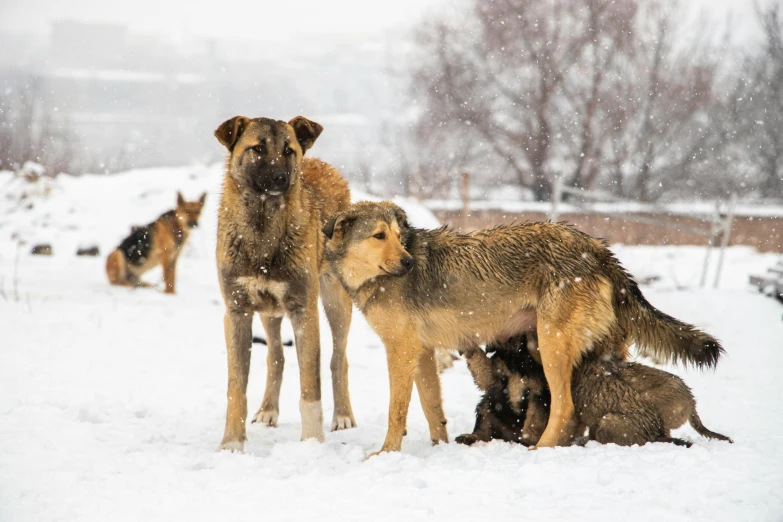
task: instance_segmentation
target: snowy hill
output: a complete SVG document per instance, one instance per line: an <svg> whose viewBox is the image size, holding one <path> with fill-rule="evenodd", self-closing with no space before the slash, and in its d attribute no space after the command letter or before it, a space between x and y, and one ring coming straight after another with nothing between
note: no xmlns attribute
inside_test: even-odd
<svg viewBox="0 0 783 522"><path fill-rule="evenodd" d="M214 267L214 241L221 172L220 165L139 170L111 176L62 177L33 187L0 172L0 520L305 520L560 520L773 521L783 515L783 427L779 418L783 359L783 307L747 286L747 274L764 271L778 256L740 247L728 249L720 290L697 289L703 250L696 247L615 247L620 258L635 276L661 276L644 294L663 311L704 328L722 340L728 353L715 372L674 369L693 388L704 424L735 439L735 445L702 439L687 426L675 434L695 442L691 449L658 444L629 448L596 445L531 451L499 441L468 448L454 444L432 447L417 398L413 400L403 452L363 461L366 454L379 448L385 433L388 395L386 360L382 344L356 312L348 347L352 399L359 428L327 435L326 443L299 442L298 373L294 349L287 349L279 429L249 425L246 454L215 453L224 425L226 367L222 325L223 308ZM104 272L104 257L134 225L147 223L174 205L177 189L190 199L208 191L203 219L179 265L178 296L108 286ZM451 438L472 429L478 395L463 362L443 374L444 400ZM248 395L251 411L261 402L265 372L265 347L255 345ZM330 352L329 328L321 326L324 417L331 419ZM434 218L424 208L405 202L415 224L434 227ZM79 245L99 244L103 256L83 259L73 255ZM29 248L39 241L53 244L53 257L29 256Z"/></svg>

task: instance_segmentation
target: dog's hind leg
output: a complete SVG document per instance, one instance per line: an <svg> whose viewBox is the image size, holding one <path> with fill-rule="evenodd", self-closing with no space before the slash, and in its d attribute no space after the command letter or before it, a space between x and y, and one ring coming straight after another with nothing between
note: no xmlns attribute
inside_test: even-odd
<svg viewBox="0 0 783 522"><path fill-rule="evenodd" d="M692 447L692 443L679 438L666 437L662 437L655 440L657 441L654 442L670 443L678 446L682 446L688 448Z"/></svg>
<svg viewBox="0 0 783 522"><path fill-rule="evenodd" d="M656 422L652 417L644 414L646 412L638 412L634 415L626 415L619 413L608 413L602 416L597 425L590 428L595 440L603 444L613 443L622 446L643 445L647 443L665 439L660 421ZM649 422L643 422L649 417ZM648 426L652 423L656 426Z"/></svg>
<svg viewBox="0 0 783 522"><path fill-rule="evenodd" d="M128 274L127 261L120 250L116 249L108 256L106 266L106 272L110 283L114 285L125 286L131 286L131 284L128 280Z"/></svg>
<svg viewBox="0 0 783 522"><path fill-rule="evenodd" d="M321 399L319 315L316 286L317 281L310 289L311 293L305 306L295 309L290 316L295 335L295 341L300 374L300 411L302 422L302 440L313 438L321 442L325 441L323 426L323 413Z"/></svg>
<svg viewBox="0 0 783 522"><path fill-rule="evenodd" d="M350 297L342 287L338 280L328 274L324 274L320 279L321 297L332 334L333 344L333 352L330 367L331 371L334 402L334 413L331 427L332 431L351 428L357 426L352 410L349 392L348 377L348 364L346 352L348 335L350 327L352 314L352 303Z"/></svg>
<svg viewBox="0 0 783 522"><path fill-rule="evenodd" d="M568 331L556 321L548 318L543 314L539 314L538 325L539 348L545 375L551 394L550 412L547 426L535 447L553 447L559 444L568 444L567 438L572 430L570 427L574 421L574 407L571 391L571 380L573 365L576 355L574 346Z"/></svg>
<svg viewBox="0 0 783 522"><path fill-rule="evenodd" d="M282 317L276 317L259 315L266 334L267 354L267 377L264 396L260 407L253 419L252 423L261 423L272 427L277 426L279 414L279 398L283 375L284 363L284 355L281 334Z"/></svg>
<svg viewBox="0 0 783 522"><path fill-rule="evenodd" d="M228 360L228 380L226 426L223 439L220 445L220 450L242 451L246 437L247 400L246 394L250 364L252 331L251 324L252 314L241 310L234 310L228 309L224 318L224 326Z"/></svg>
<svg viewBox="0 0 783 522"><path fill-rule="evenodd" d="M440 379L434 350L423 350L418 357L417 370L415 376L415 383L423 410L429 426L431 441L435 444L441 442L448 442L448 436L446 426L447 422L443 411Z"/></svg>

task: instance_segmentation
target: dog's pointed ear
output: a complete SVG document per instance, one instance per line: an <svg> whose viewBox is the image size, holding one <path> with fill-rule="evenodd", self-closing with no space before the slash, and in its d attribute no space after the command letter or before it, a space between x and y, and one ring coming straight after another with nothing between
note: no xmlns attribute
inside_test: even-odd
<svg viewBox="0 0 783 522"><path fill-rule="evenodd" d="M323 233L326 235L327 239L332 239L335 233L336 232L345 233L355 221L356 217L343 212L333 215L326 223L322 229Z"/></svg>
<svg viewBox="0 0 783 522"><path fill-rule="evenodd" d="M224 122L215 130L214 134L218 141L230 151L232 151L235 144L240 135L243 133L249 122L249 119L243 116L236 116Z"/></svg>
<svg viewBox="0 0 783 522"><path fill-rule="evenodd" d="M297 116L288 122L294 129L297 140L302 148L303 154L312 147L316 140L320 135L324 128L319 124L301 116Z"/></svg>
<svg viewBox="0 0 783 522"><path fill-rule="evenodd" d="M396 221L401 229L410 228L407 220L407 215L403 209L395 205L394 213Z"/></svg>
<svg viewBox="0 0 783 522"><path fill-rule="evenodd" d="M203 192L199 199L200 204L203 206L205 202L207 196L207 192Z"/></svg>
<svg viewBox="0 0 783 522"><path fill-rule="evenodd" d="M181 207L185 205L185 201L183 196L182 196L181 192L178 191L177 194L177 206L180 207Z"/></svg>

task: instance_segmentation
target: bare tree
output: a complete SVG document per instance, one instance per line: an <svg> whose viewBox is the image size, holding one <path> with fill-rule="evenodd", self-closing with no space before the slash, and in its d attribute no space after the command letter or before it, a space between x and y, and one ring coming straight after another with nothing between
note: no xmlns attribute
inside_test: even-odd
<svg viewBox="0 0 783 522"><path fill-rule="evenodd" d="M783 194L783 2L777 2L764 9L757 7L758 16L764 32L765 42L763 50L759 53L749 55L746 60L742 75L738 81L736 92L732 93L732 120L736 126L736 134L741 144L741 152L745 153L745 159L751 167L750 178L756 177L755 184L762 196L780 199Z"/></svg>
<svg viewBox="0 0 783 522"><path fill-rule="evenodd" d="M464 134L463 143L479 142L495 159L482 158L485 164L512 171L521 186L530 187L538 200L548 200L553 176L560 175L573 186L585 188L606 187L616 193L645 200L654 199L664 193L672 181L687 178L704 158L704 152L715 138L708 121L715 98L712 92L715 79L714 61L695 51L701 42L675 53L672 44L672 10L662 1L619 0L614 2L561 0L497 0L489 3L476 0L466 18L457 22L430 21L421 28L418 41L422 56L413 71L413 90L424 106L425 118Z"/></svg>
<svg viewBox="0 0 783 522"><path fill-rule="evenodd" d="M71 172L75 158L75 138L70 129L67 117L54 111L47 106L43 79L35 75L14 75L10 74L6 76L4 89L6 93L0 100L0 168L17 169L27 161L31 161L42 164L51 173Z"/></svg>
<svg viewBox="0 0 783 522"><path fill-rule="evenodd" d="M424 97L427 116L444 125L471 128L474 140L479 139L514 173L520 184L531 188L537 199L548 199L553 171L562 166L552 160L559 147L573 134L573 125L563 119L564 113L573 112L564 83L575 79L574 91L578 89L583 70L601 68L604 53L597 48L625 34L623 21L628 20L627 11L633 4L623 1L611 3L594 0L581 4L565 0L542 2L534 0L501 0L493 2L476 2L468 19L461 22L460 27L441 21L431 22L422 29L418 40L425 58L420 61L413 75L414 92ZM594 85L600 84L602 77L590 74ZM589 106L597 100L597 93L584 102Z"/></svg>

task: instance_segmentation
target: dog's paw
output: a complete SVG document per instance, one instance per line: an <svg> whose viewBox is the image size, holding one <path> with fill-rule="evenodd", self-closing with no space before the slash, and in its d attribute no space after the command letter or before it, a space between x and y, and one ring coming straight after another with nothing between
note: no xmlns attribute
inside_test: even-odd
<svg viewBox="0 0 783 522"><path fill-rule="evenodd" d="M353 417L349 415L342 415L334 414L333 419L331 427L331 431L335 431L349 429L357 427L357 424Z"/></svg>
<svg viewBox="0 0 783 522"><path fill-rule="evenodd" d="M278 410L266 410L260 409L255 415L251 422L253 423L257 423L271 427L277 427L278 424L279 412Z"/></svg>
<svg viewBox="0 0 783 522"><path fill-rule="evenodd" d="M220 445L217 451L228 451L234 453L234 452L239 453L243 453L244 445L243 441L234 440L230 440L226 441L224 440Z"/></svg>
<svg viewBox="0 0 783 522"><path fill-rule="evenodd" d="M464 434L455 438L456 443L470 446L471 445L478 441L478 438L472 434Z"/></svg>

